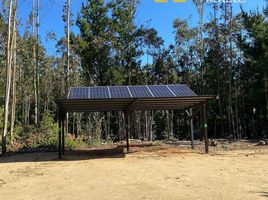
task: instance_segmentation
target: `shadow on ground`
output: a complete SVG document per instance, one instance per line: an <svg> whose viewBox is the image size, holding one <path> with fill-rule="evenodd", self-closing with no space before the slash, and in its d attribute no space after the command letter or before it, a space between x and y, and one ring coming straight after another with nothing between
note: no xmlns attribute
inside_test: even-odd
<svg viewBox="0 0 268 200"><path fill-rule="evenodd" d="M58 152L50 152L22 153L14 153L7 156L3 157L0 156L0 164L3 163L24 162L36 162L57 161L73 161L86 160L93 159L114 158L124 158L125 156L125 152L124 154L123 148L110 148L112 149L80 150L71 150L65 151L65 155L62 155L62 159L58 159Z"/></svg>
<svg viewBox="0 0 268 200"><path fill-rule="evenodd" d="M265 197L268 199L268 192L262 192L260 196Z"/></svg>

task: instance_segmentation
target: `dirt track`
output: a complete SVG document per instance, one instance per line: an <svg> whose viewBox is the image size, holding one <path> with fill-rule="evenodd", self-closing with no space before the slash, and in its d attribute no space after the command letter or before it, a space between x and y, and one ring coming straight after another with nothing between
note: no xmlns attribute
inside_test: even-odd
<svg viewBox="0 0 268 200"><path fill-rule="evenodd" d="M192 152L188 149L184 149L161 147L148 147L126 155L122 154L118 154L104 158L101 154L95 156L85 153L70 153L64 156L64 160L58 162L56 153L37 153L13 155L5 158L0 158L0 199L12 200L21 199L96 199L105 199L109 200L118 199L127 199L131 200L142 199L165 199L169 200L190 199L233 199L244 199L249 200L268 199L268 147L254 148L243 150L233 150L229 151L213 150L210 155L201 154L199 150Z"/></svg>

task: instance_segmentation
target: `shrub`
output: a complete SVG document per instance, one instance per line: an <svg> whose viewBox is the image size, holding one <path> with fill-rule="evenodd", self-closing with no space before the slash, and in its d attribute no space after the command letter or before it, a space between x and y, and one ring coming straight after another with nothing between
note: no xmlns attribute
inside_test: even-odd
<svg viewBox="0 0 268 200"><path fill-rule="evenodd" d="M71 139L66 139L65 142L65 149L67 150L80 148L78 147L82 146L83 143L79 142L81 141L78 141Z"/></svg>
<svg viewBox="0 0 268 200"><path fill-rule="evenodd" d="M57 148L58 138L58 127L57 123L55 123L52 115L50 112L46 112L43 117L40 123L40 128L37 129L38 136L37 145L41 147L46 147L54 149Z"/></svg>
<svg viewBox="0 0 268 200"><path fill-rule="evenodd" d="M23 149L38 149L53 150L57 149L58 141L58 128L57 123L55 123L52 115L50 112L46 112L43 117L40 123L40 127L30 126L27 127L23 126L19 126L15 127L14 134L16 146L18 149L16 150Z"/></svg>

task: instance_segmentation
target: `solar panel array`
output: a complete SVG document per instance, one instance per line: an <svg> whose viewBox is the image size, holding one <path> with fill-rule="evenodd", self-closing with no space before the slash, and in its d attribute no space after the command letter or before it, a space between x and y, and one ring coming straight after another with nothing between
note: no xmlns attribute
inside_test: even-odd
<svg viewBox="0 0 268 200"><path fill-rule="evenodd" d="M70 88L67 99L118 99L139 98L148 98L171 97L178 97L197 96L187 85L183 84L179 84L177 85L161 85L127 86L105 86L83 87L74 87Z"/></svg>

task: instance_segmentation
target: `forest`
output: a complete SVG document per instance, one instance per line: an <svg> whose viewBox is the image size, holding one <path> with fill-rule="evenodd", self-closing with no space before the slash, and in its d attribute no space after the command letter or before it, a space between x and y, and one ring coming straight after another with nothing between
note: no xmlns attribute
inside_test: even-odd
<svg viewBox="0 0 268 200"><path fill-rule="evenodd" d="M221 138L232 137L236 139L259 139L268 137L268 1L265 8L261 8L246 13L241 5L240 14L234 14L232 3L208 3L203 0L193 0L200 19L195 27L190 25L188 19L178 18L173 20L174 44L164 45L164 39L160 37L156 29L148 24L138 25L135 21L136 11L140 4L139 0L84 0L77 18L72 13L72 0L65 0L62 6L62 19L65 25L64 29L65 35L59 39L54 32L47 32L46 41L56 41L57 54L49 55L40 37L40 0L32 0L32 9L26 22L19 20L17 14L21 0L2 0L0 10L0 110L1 150L3 155L7 152L31 148L36 149L40 148L57 149L57 103L59 99L65 98L69 88L77 86L137 85L186 84L200 95L216 95L217 99L207 105L209 138ZM117 141L123 139L123 112L106 112L104 113L68 113L66 125L67 135L67 148L73 148L85 144L93 145L102 141ZM189 123L185 111L176 110L172 111L137 111L132 114L131 131L131 138L146 140L153 140L174 139L185 140L190 138ZM195 120L195 139L202 139L201 125L203 117L197 116ZM78 27L79 33L72 32L72 27ZM209 17L204 16L204 10L209 10ZM23 32L18 30L19 25L25 27Z"/></svg>

